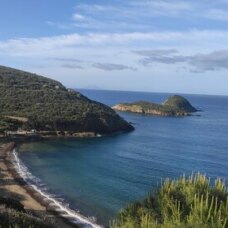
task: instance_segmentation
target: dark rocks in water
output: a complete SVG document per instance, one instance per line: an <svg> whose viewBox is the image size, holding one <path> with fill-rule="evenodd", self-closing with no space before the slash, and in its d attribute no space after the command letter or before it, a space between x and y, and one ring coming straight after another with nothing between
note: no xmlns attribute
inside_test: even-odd
<svg viewBox="0 0 228 228"><path fill-rule="evenodd" d="M109 107L103 104L91 100L84 96L80 93L70 89L65 88L60 82L41 76L18 70L2 66L0 66L0 136L3 132L10 131L19 131L25 134L33 134L42 133L46 135L59 134L57 135L73 136L78 133L89 134L107 134L122 131L130 131L135 129L130 124L123 119L114 111Z"/></svg>
<svg viewBox="0 0 228 228"><path fill-rule="evenodd" d="M140 101L132 103L126 103L118 104L114 106L113 107L114 110L128 112L138 113L154 115L163 116L185 116L197 111L197 109L193 107L187 99L181 96L175 95L170 97L162 104L158 104L150 102L142 101Z"/></svg>

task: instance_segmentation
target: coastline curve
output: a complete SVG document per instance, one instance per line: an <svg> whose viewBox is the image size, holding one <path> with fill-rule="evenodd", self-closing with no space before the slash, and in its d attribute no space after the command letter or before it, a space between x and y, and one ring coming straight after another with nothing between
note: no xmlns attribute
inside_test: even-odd
<svg viewBox="0 0 228 228"><path fill-rule="evenodd" d="M48 210L54 211L56 213L65 220L66 220L72 224L77 225L80 227L87 228L102 228L103 226L97 224L90 219L77 212L65 206L51 195L46 192L33 183L32 179L36 179L37 180L39 178L34 177L28 169L23 163L18 156L15 146L12 150L12 151L10 159L12 163L14 166L15 171L19 176L28 186L26 189L31 195L43 204L47 209Z"/></svg>

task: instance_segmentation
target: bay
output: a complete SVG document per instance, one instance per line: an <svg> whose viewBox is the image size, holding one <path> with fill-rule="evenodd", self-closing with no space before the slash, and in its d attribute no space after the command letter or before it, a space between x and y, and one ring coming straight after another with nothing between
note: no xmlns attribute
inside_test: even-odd
<svg viewBox="0 0 228 228"><path fill-rule="evenodd" d="M33 175L39 178L43 184L47 187L49 192L63 199L64 203L68 203L70 208L80 210L84 215L96 217L98 223L107 225L109 221L115 217L120 209L131 202L142 198L150 191L156 189L164 178L176 178L183 174L190 175L194 172L202 172L213 178L219 177L228 180L228 96L190 95L185 96L196 108L203 110L195 115L187 117L164 117L148 116L130 113L118 113L125 119L134 124L135 129L132 133L118 134L90 139L78 139L72 140L60 139L22 144L19 148L19 157ZM79 90L85 95L92 99L112 106L121 102L131 102L141 100L157 102L162 102L172 94L113 91L91 90Z"/></svg>

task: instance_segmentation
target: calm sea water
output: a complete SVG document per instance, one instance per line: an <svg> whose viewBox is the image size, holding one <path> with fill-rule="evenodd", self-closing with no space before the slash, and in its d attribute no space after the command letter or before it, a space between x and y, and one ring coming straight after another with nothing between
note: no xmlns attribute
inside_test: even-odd
<svg viewBox="0 0 228 228"><path fill-rule="evenodd" d="M203 111L197 115L183 118L143 116L138 114L120 113L126 120L134 123L136 130L130 133L91 139L57 140L23 144L19 149L19 156L34 176L38 177L48 188L51 193L69 203L70 208L77 209L89 216L95 216L99 223L107 224L109 220L115 217L120 208L131 202L142 198L150 191L160 185L161 179L167 177L176 178L184 173L189 174L200 171L212 177L218 176L228 180L228 97L216 96L184 95L194 106ZM111 106L117 103L141 100L160 102L164 101L170 94L106 91L81 90L83 94L94 100L99 101Z"/></svg>

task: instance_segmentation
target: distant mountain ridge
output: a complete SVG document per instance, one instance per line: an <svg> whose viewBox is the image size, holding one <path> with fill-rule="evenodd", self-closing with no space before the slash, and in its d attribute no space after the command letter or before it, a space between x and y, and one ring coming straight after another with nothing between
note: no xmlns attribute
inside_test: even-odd
<svg viewBox="0 0 228 228"><path fill-rule="evenodd" d="M88 132L98 134L107 134L122 131L130 131L134 129L129 123L124 120L109 107L98 102L93 101L82 95L82 94L71 89L66 88L59 82L42 76L3 66L0 66L0 132L3 132L7 130L16 130L21 129L26 131L34 129L38 131L52 132L52 134L68 135L72 135L83 132Z"/></svg>

